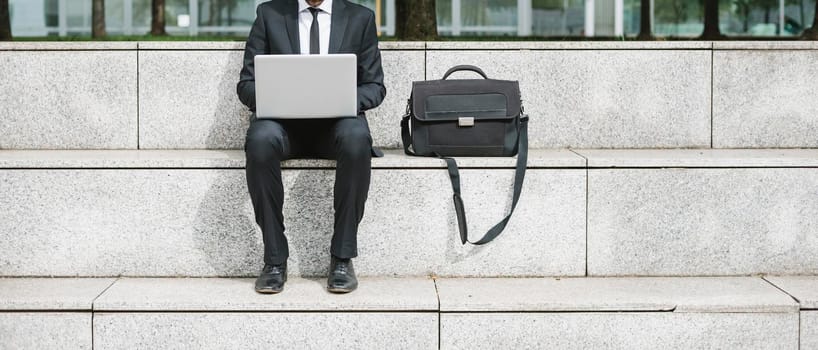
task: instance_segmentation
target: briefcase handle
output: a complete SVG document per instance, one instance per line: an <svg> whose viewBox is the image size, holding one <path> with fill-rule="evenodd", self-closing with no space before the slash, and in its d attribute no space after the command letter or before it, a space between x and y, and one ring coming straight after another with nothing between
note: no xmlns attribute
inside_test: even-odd
<svg viewBox="0 0 818 350"><path fill-rule="evenodd" d="M460 71L471 71L479 74L485 79L489 79L482 69L478 67L471 65L458 65L449 69L443 76L442 80L446 80L449 76L455 72Z"/></svg>

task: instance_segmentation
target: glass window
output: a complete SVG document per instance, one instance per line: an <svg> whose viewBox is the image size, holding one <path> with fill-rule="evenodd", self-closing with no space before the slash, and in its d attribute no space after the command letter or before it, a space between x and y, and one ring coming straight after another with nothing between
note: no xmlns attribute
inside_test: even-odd
<svg viewBox="0 0 818 350"><path fill-rule="evenodd" d="M811 20L814 15L815 2L806 0L733 0L730 4L725 4L721 10L720 22L723 33L732 36L792 36L799 35L807 28L811 27ZM781 26L782 4L784 9L783 14L783 33Z"/></svg>
<svg viewBox="0 0 818 350"><path fill-rule="evenodd" d="M809 29L812 25L815 13L816 1L804 0L787 0L785 8L785 18L784 27L785 35L798 35L802 34L804 30Z"/></svg>
<svg viewBox="0 0 818 350"><path fill-rule="evenodd" d="M375 11L376 7L376 0L350 0L351 2L359 4L369 8L370 9L374 11ZM387 2L384 0L382 0L382 3Z"/></svg>
<svg viewBox="0 0 818 350"><path fill-rule="evenodd" d="M134 34L143 34L148 32L150 28L151 22L151 0L132 0L133 4L132 17L132 23L134 27Z"/></svg>
<svg viewBox="0 0 818 350"><path fill-rule="evenodd" d="M721 0L719 4L720 26L722 33L732 37L751 36L755 37L774 36L789 36L800 35L805 28L810 28L815 9L815 0L785 0L784 21L784 32L780 31L780 0ZM657 36L672 37L698 37L703 31L704 10L702 1L676 0L654 0L654 29L653 33ZM640 20L640 0L626 0L625 13L625 30L627 35L634 36L639 32Z"/></svg>
<svg viewBox="0 0 818 350"><path fill-rule="evenodd" d="M122 34L124 25L124 0L105 0L105 12L106 32L109 34Z"/></svg>
<svg viewBox="0 0 818 350"><path fill-rule="evenodd" d="M461 19L462 27L461 31L466 35L483 35L516 34L517 30L517 0L463 0L461 3Z"/></svg>
<svg viewBox="0 0 818 350"><path fill-rule="evenodd" d="M383 33L387 32L390 27L391 29L391 23L389 23L388 12L390 4L390 0L350 0L350 2L356 3L364 6L370 9L374 12L376 12L376 21L379 21L380 25L380 31ZM380 4L380 13L377 12L378 1Z"/></svg>
<svg viewBox="0 0 818 350"><path fill-rule="evenodd" d="M255 12L256 4L255 0L198 0L198 11L197 15L200 32L209 35L246 35L249 31L255 19L256 11Z"/></svg>
<svg viewBox="0 0 818 350"><path fill-rule="evenodd" d="M179 24L179 16L188 16L189 19L190 12L189 5L189 1L185 0L166 0L165 5L165 13L166 31L177 31Z"/></svg>
<svg viewBox="0 0 818 350"><path fill-rule="evenodd" d="M633 36L637 35L640 29L640 4L640 0L625 0L624 2L623 25L623 29L626 36Z"/></svg>
<svg viewBox="0 0 818 350"><path fill-rule="evenodd" d="M694 37L702 34L704 26L704 7L702 1L677 0L655 0L654 17L654 34L658 36L681 37Z"/></svg>
<svg viewBox="0 0 818 350"><path fill-rule="evenodd" d="M817 0L719 0L720 25L723 33L731 37L764 37L797 36L812 25ZM241 36L246 35L255 18L255 6L263 0L166 0L166 32L177 35L220 35ZM441 35L491 36L518 34L518 0L436 0L438 30ZM91 16L91 2L87 0L10 0L13 31L30 36L61 34L90 36ZM582 37L585 29L585 0L529 0L531 4L531 35L541 37ZM703 31L703 0L653 0L653 34L659 37L698 37ZM111 35L127 34L142 35L150 30L152 0L106 0L106 30ZM595 0L594 27L596 36L613 36L617 25L613 0ZM626 36L632 37L639 33L641 0L623 0L622 27ZM381 33L394 34L394 26L389 17L394 0L349 0L375 10L380 5L379 17ZM60 4L64 5L65 13L60 14ZM460 13L457 21L452 17L454 13ZM451 8L458 3L459 9Z"/></svg>
<svg viewBox="0 0 818 350"><path fill-rule="evenodd" d="M237 26L251 26L255 18L255 0L199 0L199 24L202 26L226 27Z"/></svg>
<svg viewBox="0 0 818 350"><path fill-rule="evenodd" d="M69 35L81 35L90 33L91 19L91 5L90 1L84 0L66 0L66 10L68 31Z"/></svg>
<svg viewBox="0 0 818 350"><path fill-rule="evenodd" d="M436 20L438 28L438 35L452 35L452 0L436 0Z"/></svg>
<svg viewBox="0 0 818 350"><path fill-rule="evenodd" d="M577 36L581 35L584 28L584 0L532 0L532 34L536 36Z"/></svg>
<svg viewBox="0 0 818 350"><path fill-rule="evenodd" d="M51 27L55 28L54 31L59 24L58 8L58 4L57 0L45 0L45 22L47 27Z"/></svg>

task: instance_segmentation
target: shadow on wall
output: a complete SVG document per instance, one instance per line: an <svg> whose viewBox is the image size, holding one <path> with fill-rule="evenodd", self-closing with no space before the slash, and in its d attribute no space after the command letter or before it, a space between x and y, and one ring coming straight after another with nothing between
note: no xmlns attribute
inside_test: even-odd
<svg viewBox="0 0 818 350"><path fill-rule="evenodd" d="M199 170L213 173L209 188L204 196L197 212L192 234L195 245L200 250L212 269L212 275L228 277L255 276L263 265L263 245L260 232L255 223L252 208L247 190L244 170L239 168L213 170L209 169ZM205 145L207 149L222 149L230 147L229 135L238 133L234 129L238 125L245 129L251 114L237 99L236 89L242 62L241 55L231 53L224 66L218 86L218 102Z"/></svg>
<svg viewBox="0 0 818 350"><path fill-rule="evenodd" d="M195 243L212 269L214 275L227 277L256 276L263 266L263 243L261 231L256 223L247 187L244 167L215 170L210 186L199 207L193 230ZM333 203L334 170L318 171L286 170L282 173L285 191L284 215L285 233L289 239L290 256L288 263L288 271L291 276L326 276L329 260L329 247L333 230ZM205 143L207 149L225 149L236 142L229 139L238 133L233 129L238 125L242 128L241 135L245 133L251 114L236 98L236 88L242 63L242 54L231 54L220 71L224 72L219 83L218 103L210 130ZM243 147L243 137L240 143Z"/></svg>
<svg viewBox="0 0 818 350"><path fill-rule="evenodd" d="M285 199L284 208L285 233L289 239L291 273L306 276L327 276L330 258L329 250L334 229L333 189L335 176L334 168L326 170L289 170L284 172Z"/></svg>
<svg viewBox="0 0 818 350"><path fill-rule="evenodd" d="M467 264L471 260L483 253L491 245L473 245L469 243L465 245L461 244L460 232L456 217L455 207L453 201L448 199L446 209L448 234L445 237L446 241L445 260L447 265ZM486 211L476 206L474 201L468 201L468 189L466 186L475 186L477 181L472 182L467 180L477 175L475 171L465 171L461 170L462 191L466 197L464 197L465 211L467 219L468 235L469 240L476 241L480 239L487 232L487 228L482 228L476 229L474 223L470 227L468 219L469 215L476 218L477 214ZM506 196L505 214L511 207L512 199ZM500 216L490 212L491 217Z"/></svg>

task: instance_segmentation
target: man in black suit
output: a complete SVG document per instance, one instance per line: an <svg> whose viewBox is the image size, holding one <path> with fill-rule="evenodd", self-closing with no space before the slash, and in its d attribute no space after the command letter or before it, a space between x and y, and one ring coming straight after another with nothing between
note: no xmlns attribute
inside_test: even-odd
<svg viewBox="0 0 818 350"><path fill-rule="evenodd" d="M243 68L237 88L239 97L243 104L255 111L255 85L254 56L262 54L324 54L351 53L357 55L357 93L358 115L347 118L308 120L289 120L257 119L254 114L247 133L245 146L247 182L255 213L256 221L262 230L265 249L264 266L255 284L258 293L279 293L287 279L288 244L285 236L282 211L284 194L280 164L282 160L303 157L316 157L337 160L334 194L335 223L330 252L332 256L327 284L328 291L339 293L352 292L358 285L351 259L357 256L357 235L358 225L363 216L370 183L371 156L381 156L372 146L372 141L364 112L377 106L382 102L386 92L383 82L383 74L374 15L371 10L344 0L271 0L258 6L256 19L246 43ZM322 96L315 96L316 103L320 103Z"/></svg>

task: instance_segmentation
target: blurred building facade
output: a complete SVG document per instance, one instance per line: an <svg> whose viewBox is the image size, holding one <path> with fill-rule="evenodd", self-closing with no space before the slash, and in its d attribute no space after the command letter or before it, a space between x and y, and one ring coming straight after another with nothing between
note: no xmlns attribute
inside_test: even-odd
<svg viewBox="0 0 818 350"><path fill-rule="evenodd" d="M437 13L439 32L447 36L526 36L549 37L608 37L635 36L640 26L640 0L437 0ZM722 32L731 36L796 36L811 25L815 12L816 0L720 0L720 15ZM255 7L265 0L166 0L167 30L171 35L246 36L255 17ZM67 36L90 36L91 16L91 0L10 0L13 34L18 37ZM653 31L657 36L672 37L696 37L703 29L703 0L653 0ZM151 0L106 0L106 22L108 35L141 35L149 32ZM395 9L393 0L352 0L378 11L381 35L394 36Z"/></svg>

